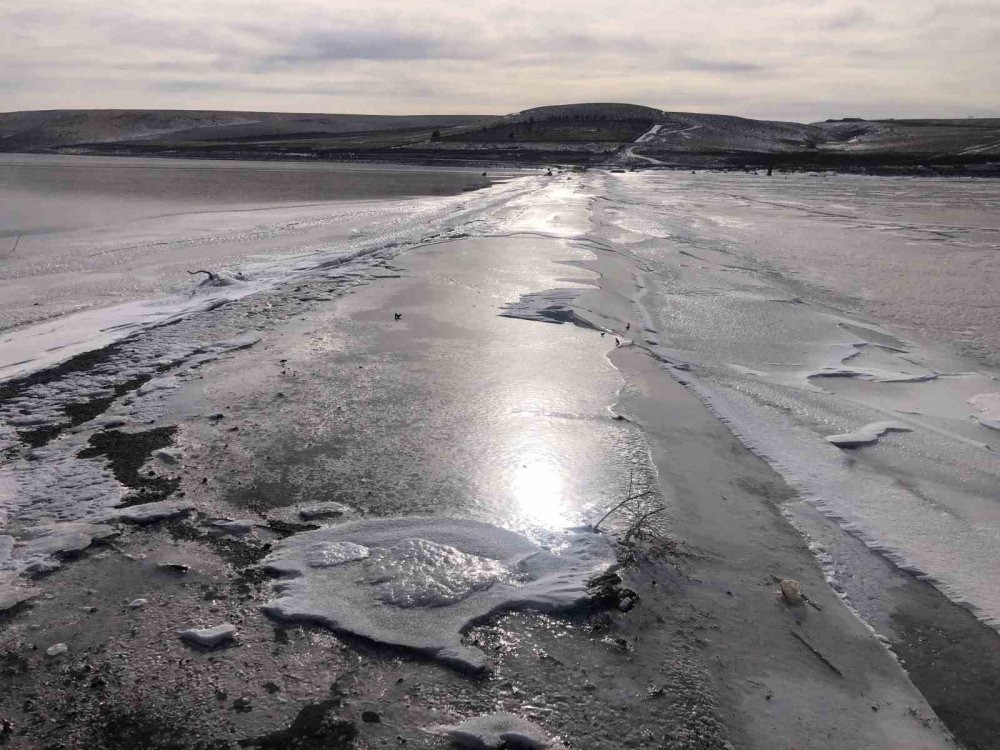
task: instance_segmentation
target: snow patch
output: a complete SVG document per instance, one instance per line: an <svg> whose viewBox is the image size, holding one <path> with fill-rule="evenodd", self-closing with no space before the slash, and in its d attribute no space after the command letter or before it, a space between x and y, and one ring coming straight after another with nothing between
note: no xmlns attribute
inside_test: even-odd
<svg viewBox="0 0 1000 750"><path fill-rule="evenodd" d="M486 666L485 654L461 643L462 634L473 624L499 612L517 609L557 611L589 601L588 580L615 564L613 552L603 537L587 532L566 532L561 541L565 546L559 554L548 552L520 535L480 522L443 518L412 517L356 520L283 539L263 564L268 569L290 577L275 586L279 597L262 608L269 614L280 619L312 621L382 643L410 648L462 669L479 670Z"/></svg>

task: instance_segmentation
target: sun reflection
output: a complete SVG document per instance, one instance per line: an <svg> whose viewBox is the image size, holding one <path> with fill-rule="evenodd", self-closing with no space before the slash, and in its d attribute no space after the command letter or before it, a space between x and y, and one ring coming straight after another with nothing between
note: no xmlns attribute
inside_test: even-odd
<svg viewBox="0 0 1000 750"><path fill-rule="evenodd" d="M565 502L563 495L563 479L559 466L542 459L534 458L524 462L515 470L512 485L513 494L523 516L531 522L549 528L562 528L568 525Z"/></svg>

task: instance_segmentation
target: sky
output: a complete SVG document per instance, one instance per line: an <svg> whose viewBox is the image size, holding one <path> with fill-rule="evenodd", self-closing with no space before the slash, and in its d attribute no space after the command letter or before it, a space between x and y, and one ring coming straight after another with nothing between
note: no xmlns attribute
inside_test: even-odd
<svg viewBox="0 0 1000 750"><path fill-rule="evenodd" d="M532 2L416 0L407 2L326 0L2 0L0 14L0 111L76 108L210 109L391 114L503 114L541 105L593 101L631 102L676 111L713 112L769 119L812 121L835 117L1000 117L1000 0L854 2L850 0L536 0Z"/></svg>

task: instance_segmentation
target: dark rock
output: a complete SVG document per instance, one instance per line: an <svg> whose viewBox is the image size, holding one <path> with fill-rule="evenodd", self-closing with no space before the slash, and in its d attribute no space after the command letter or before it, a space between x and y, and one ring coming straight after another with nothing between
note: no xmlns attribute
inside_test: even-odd
<svg viewBox="0 0 1000 750"><path fill-rule="evenodd" d="M376 712L371 710L367 710L362 713L362 721L366 723L380 723L381 719L380 715Z"/></svg>

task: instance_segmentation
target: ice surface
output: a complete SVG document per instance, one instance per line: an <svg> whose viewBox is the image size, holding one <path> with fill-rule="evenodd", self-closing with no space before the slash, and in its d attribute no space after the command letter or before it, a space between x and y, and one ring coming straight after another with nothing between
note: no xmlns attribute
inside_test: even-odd
<svg viewBox="0 0 1000 750"><path fill-rule="evenodd" d="M884 434L891 431L910 432L911 428L896 421L872 422L853 432L828 436L826 437L827 441L839 447L855 447L875 443Z"/></svg>
<svg viewBox="0 0 1000 750"><path fill-rule="evenodd" d="M212 648L235 639L238 631L234 625L226 623L211 628L201 629L189 629L178 631L178 636L183 640L202 646Z"/></svg>
<svg viewBox="0 0 1000 750"><path fill-rule="evenodd" d="M979 412L973 416L979 424L990 429L996 430L1000 430L1000 393L987 393L976 395L968 402Z"/></svg>
<svg viewBox="0 0 1000 750"><path fill-rule="evenodd" d="M443 727L441 732L458 746L467 750L499 750L505 748L524 750L542 750L551 746L551 742L542 729L531 722L516 715L504 712L498 712L469 719L457 725Z"/></svg>
<svg viewBox="0 0 1000 750"><path fill-rule="evenodd" d="M284 619L312 621L379 642L411 648L458 667L477 671L486 665L484 653L462 644L461 635L470 625L503 610L521 609L552 611L569 608L589 599L587 580L614 564L614 554L603 537L587 532L567 532L562 540L567 547L558 555L547 552L520 535L480 522L446 518L408 517L357 520L298 534L281 541L263 564L271 570L290 577L275 586L280 597L264 606L266 613Z"/></svg>

